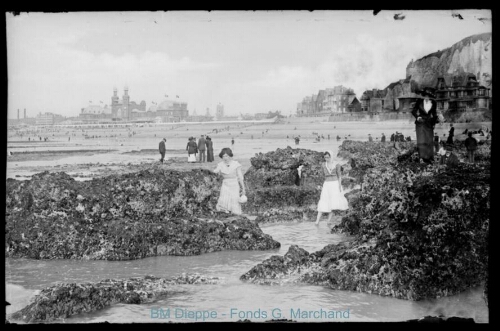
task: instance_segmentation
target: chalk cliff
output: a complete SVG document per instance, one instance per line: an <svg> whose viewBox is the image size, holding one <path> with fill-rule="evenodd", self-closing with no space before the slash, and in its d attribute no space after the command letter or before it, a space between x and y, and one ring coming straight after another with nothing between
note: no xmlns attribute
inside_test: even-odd
<svg viewBox="0 0 500 331"><path fill-rule="evenodd" d="M464 73L471 73L475 74L478 81L482 85L488 88L492 89L492 33L484 33L468 37L456 43L449 48L432 53L409 63L406 69L406 77L416 81L421 86L436 86L438 76L454 75Z"/></svg>

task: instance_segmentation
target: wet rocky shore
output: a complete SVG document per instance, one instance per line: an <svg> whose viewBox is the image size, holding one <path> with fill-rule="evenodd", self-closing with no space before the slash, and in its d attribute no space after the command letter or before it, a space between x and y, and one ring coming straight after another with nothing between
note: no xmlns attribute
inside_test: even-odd
<svg viewBox="0 0 500 331"><path fill-rule="evenodd" d="M289 147L253 157L244 178L248 189L248 202L242 206L244 213L253 217L227 215L214 212L222 180L207 169L173 170L157 167L147 167L137 171L95 178L89 181L77 181L64 172L41 172L26 181L7 179L6 186L6 257L23 257L35 259L72 259L127 260L160 255L193 255L224 250L265 250L278 248L281 244L262 232L258 224L269 222L290 222L309 219L314 215L323 180L320 170L323 153ZM352 235L356 239L336 245L331 244L316 252L308 252L297 246L292 246L284 256L272 256L241 276L242 280L265 285L295 282L327 286L333 289L358 291L403 299L416 300L452 295L484 282L487 276L490 205L490 174L491 146L483 143L478 150L475 165L462 163L454 168L421 164L415 158L415 142L377 143L345 141L339 151L344 176L341 185L348 191L349 211L336 213L342 221L331 230ZM108 280L93 284L63 284L42 290L27 307L11 316L13 320L48 321L98 309L117 302L139 303L154 300L165 293L163 280L145 278L129 285L130 281ZM462 160L465 153L459 141L454 147ZM302 182L297 181L297 169L301 164L303 168ZM92 301L79 301L82 294Z"/></svg>
<svg viewBox="0 0 500 331"><path fill-rule="evenodd" d="M354 241L328 246L319 251L310 253L299 247L293 245L284 256L273 256L242 275L240 279L260 284L273 284L292 281L329 286L334 289L358 291L403 299L416 300L452 295L485 282L488 268L488 243L490 208L490 167L491 147L488 143L480 145L474 165L463 163L454 168L418 163L414 142L397 143L372 143L345 141L338 154L349 162L348 175L361 185L361 189L352 191L348 197L350 209L332 230L357 236ZM465 152L461 142L456 142L453 149L464 160ZM283 194L288 205L293 205L293 195Z"/></svg>
<svg viewBox="0 0 500 331"><path fill-rule="evenodd" d="M95 283L64 283L45 288L39 292L26 307L12 314L9 318L15 321L32 322L51 322L70 317L74 315L96 311L118 303L131 304L139 304L151 302L165 298L179 291L177 285L190 284L217 284L221 282L220 278L208 277L197 274L183 274L176 277L164 278L149 276L132 278L123 280L119 279L108 279Z"/></svg>

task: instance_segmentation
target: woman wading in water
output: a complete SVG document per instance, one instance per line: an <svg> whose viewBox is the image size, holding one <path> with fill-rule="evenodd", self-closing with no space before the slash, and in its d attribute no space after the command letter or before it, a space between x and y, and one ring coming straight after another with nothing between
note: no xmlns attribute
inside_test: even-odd
<svg viewBox="0 0 500 331"><path fill-rule="evenodd" d="M329 213L328 222L330 222L333 215L333 210L348 210L348 204L347 200L344 196L341 185L341 166L333 160L333 153L330 151L326 151L324 157L326 161L322 164L322 168L325 178L317 208L318 212L315 224L318 225L323 213Z"/></svg>

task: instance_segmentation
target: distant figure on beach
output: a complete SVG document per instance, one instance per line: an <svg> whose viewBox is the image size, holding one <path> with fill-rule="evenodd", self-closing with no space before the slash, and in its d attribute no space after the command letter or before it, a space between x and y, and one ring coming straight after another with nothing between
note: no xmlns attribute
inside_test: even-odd
<svg viewBox="0 0 500 331"><path fill-rule="evenodd" d="M381 142L385 143L386 141L386 137L384 133L382 133Z"/></svg>
<svg viewBox="0 0 500 331"><path fill-rule="evenodd" d="M213 147L213 143L211 137L207 136L206 139L207 160L207 162L213 162L214 160Z"/></svg>
<svg viewBox="0 0 500 331"><path fill-rule="evenodd" d="M206 148L206 141L203 134L198 141L198 145L199 157L199 163L206 162L206 152L205 154Z"/></svg>
<svg viewBox="0 0 500 331"><path fill-rule="evenodd" d="M163 163L165 155L166 150L165 143L166 142L166 138L164 138L160 141L159 146L159 152L161 155L160 162Z"/></svg>
<svg viewBox="0 0 500 331"><path fill-rule="evenodd" d="M450 123L450 128L449 133L446 144L453 144L454 130L455 130L452 123Z"/></svg>
<svg viewBox="0 0 500 331"><path fill-rule="evenodd" d="M477 149L478 145L478 141L472 136L472 132L469 132L468 134L468 138L465 139L464 144L467 150L468 158L469 163L474 163L474 156L475 152Z"/></svg>
<svg viewBox="0 0 500 331"><path fill-rule="evenodd" d="M231 143L232 148L234 145L234 138L232 138Z"/></svg>
<svg viewBox="0 0 500 331"><path fill-rule="evenodd" d="M371 134L368 134L368 140L369 142L373 142L373 138L372 138Z"/></svg>
<svg viewBox="0 0 500 331"><path fill-rule="evenodd" d="M323 213L329 213L328 220L326 221L330 222L333 215L333 210L344 210L348 209L348 203L342 191L341 180L341 166L333 160L333 153L330 151L326 151L324 155L325 162L321 165L325 178L317 208L318 213L315 224L318 225Z"/></svg>
<svg viewBox="0 0 500 331"><path fill-rule="evenodd" d="M337 140L341 140L341 138L338 134L336 138Z"/></svg>
<svg viewBox="0 0 500 331"><path fill-rule="evenodd" d="M416 125L417 145L419 156L425 163L431 163L434 158L434 147L433 143L434 131L434 127L438 120L437 111L437 104L433 93L428 90L420 91L420 93L424 99L418 99L412 111L412 115L416 118L415 125Z"/></svg>
<svg viewBox="0 0 500 331"><path fill-rule="evenodd" d="M246 192L241 168L241 164L237 161L233 160L233 154L230 148L223 148L219 154L219 156L222 160L213 171L217 174L222 174L223 180L218 201L216 206L216 210L239 215L242 213L240 203L240 187L241 189L242 195L246 196Z"/></svg>
<svg viewBox="0 0 500 331"><path fill-rule="evenodd" d="M297 135L294 139L295 139L295 144L298 145L299 145L300 139Z"/></svg>
<svg viewBox="0 0 500 331"><path fill-rule="evenodd" d="M188 162L193 163L191 162L196 162L196 156L198 152L196 142L194 141L194 137L190 137L188 142L187 145L186 149L188 152Z"/></svg>
<svg viewBox="0 0 500 331"><path fill-rule="evenodd" d="M390 142L394 142L395 140L395 135L396 134L392 133L390 138Z"/></svg>

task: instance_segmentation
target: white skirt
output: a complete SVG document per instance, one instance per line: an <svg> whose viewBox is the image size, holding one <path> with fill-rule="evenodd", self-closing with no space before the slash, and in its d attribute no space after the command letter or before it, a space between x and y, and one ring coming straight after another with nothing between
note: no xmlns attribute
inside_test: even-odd
<svg viewBox="0 0 500 331"><path fill-rule="evenodd" d="M198 161L196 159L196 154L189 154L188 157L188 162L194 162Z"/></svg>
<svg viewBox="0 0 500 331"><path fill-rule="evenodd" d="M317 210L318 212L327 213L331 212L333 210L348 210L348 202L344 195L344 193L340 191L339 181L324 181L322 189L320 199L318 203Z"/></svg>
<svg viewBox="0 0 500 331"><path fill-rule="evenodd" d="M238 181L236 178L232 179L224 179L221 186L220 195L216 206L216 210L221 211L227 211L237 215L242 214L241 207L239 201L240 196L239 193L240 189Z"/></svg>

